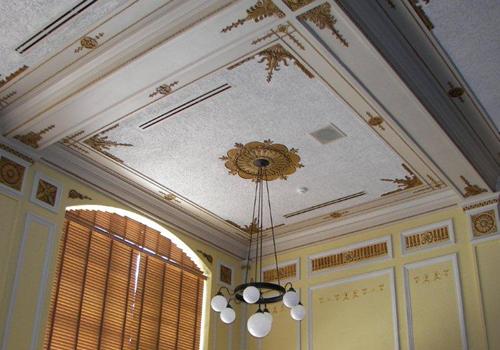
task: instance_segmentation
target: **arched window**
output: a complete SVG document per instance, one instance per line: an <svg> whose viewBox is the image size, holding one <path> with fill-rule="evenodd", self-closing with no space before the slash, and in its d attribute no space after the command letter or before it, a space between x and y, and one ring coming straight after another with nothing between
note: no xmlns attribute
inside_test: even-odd
<svg viewBox="0 0 500 350"><path fill-rule="evenodd" d="M45 349L195 349L200 349L201 324L205 276L199 266L180 248L157 230L130 218L110 212L90 210L71 210L66 213L63 238L58 258L57 274L54 281L48 325L45 338Z"/></svg>

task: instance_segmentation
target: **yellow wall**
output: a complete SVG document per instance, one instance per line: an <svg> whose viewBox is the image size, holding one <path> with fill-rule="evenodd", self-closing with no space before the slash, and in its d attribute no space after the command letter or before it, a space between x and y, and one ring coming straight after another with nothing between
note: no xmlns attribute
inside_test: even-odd
<svg viewBox="0 0 500 350"><path fill-rule="evenodd" d="M357 233L316 245L290 251L279 255L279 261L300 260L300 279L293 283L300 290L301 300L308 310L308 314L298 327L294 326L287 308L275 316L271 333L260 343L247 334L248 349L274 349L278 348L315 350L356 349L414 349L419 350L500 349L500 272L500 240L498 235L478 240L472 240L468 214L458 207L435 212L378 228ZM384 260L360 262L341 268L310 274L308 262L310 256L358 243L389 236L392 243L393 257ZM416 228L449 220L453 222L456 243L403 255L401 245L401 233ZM265 265L272 264L272 259L268 258ZM281 323L284 318L287 325Z"/></svg>
<svg viewBox="0 0 500 350"><path fill-rule="evenodd" d="M48 311L51 281L55 267L55 259L66 207L87 204L108 206L128 210L134 212L134 210L98 192L83 184L40 163L29 166L22 194L18 196L0 190L0 350L27 350L42 348L46 320ZM213 263L211 264L201 257L210 273L207 285L207 300L213 294L216 287L217 264L221 261L234 267L235 278L240 278L239 260L185 234L169 227L163 222L157 223L169 229L195 251L199 249L213 256ZM40 172L61 184L63 188L60 207L56 213L31 202L30 197L36 172ZM206 349L231 349L223 346L229 337L237 345L239 341L239 324L234 324L236 330L228 337L228 327L217 327L218 336L214 348L209 329L211 314L207 301L205 314L207 321L205 325ZM68 194L71 188L93 199L91 200L69 199ZM13 285L17 285L16 293L12 293Z"/></svg>

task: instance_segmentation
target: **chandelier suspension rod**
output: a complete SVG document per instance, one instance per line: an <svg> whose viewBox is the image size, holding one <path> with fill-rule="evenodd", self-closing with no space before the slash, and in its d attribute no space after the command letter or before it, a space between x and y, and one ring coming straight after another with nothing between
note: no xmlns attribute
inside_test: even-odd
<svg viewBox="0 0 500 350"><path fill-rule="evenodd" d="M273 244L274 251L275 265L277 276L277 280L279 285L281 285L278 263L277 255L277 251L275 238L274 225L273 221L271 203L270 199L269 188L267 178L267 173L266 175L266 188L268 201L271 229Z"/></svg>
<svg viewBox="0 0 500 350"><path fill-rule="evenodd" d="M255 191L253 207L252 218L249 229L250 237L249 242L248 253L246 262L245 277L245 283L248 283L248 276L250 265L250 261L252 244L253 234L252 235L253 228L253 224L255 220L255 214L257 197L258 183L258 181L256 184Z"/></svg>

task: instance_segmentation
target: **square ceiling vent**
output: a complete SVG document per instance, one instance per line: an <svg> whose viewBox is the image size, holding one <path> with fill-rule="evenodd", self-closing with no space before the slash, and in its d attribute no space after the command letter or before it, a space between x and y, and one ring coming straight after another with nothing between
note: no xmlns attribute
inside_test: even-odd
<svg viewBox="0 0 500 350"><path fill-rule="evenodd" d="M310 133L311 136L315 139L322 144L327 144L335 141L341 138L346 136L341 130L334 125L332 124L315 131Z"/></svg>

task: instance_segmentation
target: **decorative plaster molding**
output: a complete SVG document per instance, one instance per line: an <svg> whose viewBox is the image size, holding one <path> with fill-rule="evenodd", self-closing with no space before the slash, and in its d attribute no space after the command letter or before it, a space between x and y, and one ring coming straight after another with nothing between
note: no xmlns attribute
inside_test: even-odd
<svg viewBox="0 0 500 350"><path fill-rule="evenodd" d="M46 134L47 133L55 127L55 125L51 125L37 132L35 132L31 131L26 134L19 134L15 136L14 137L14 138L31 147L35 149L39 148L39 142L43 139L42 135Z"/></svg>
<svg viewBox="0 0 500 350"><path fill-rule="evenodd" d="M406 170L409 175L405 175L404 179L395 178L397 179L381 179L381 181L390 182L398 185L398 189L384 193L380 196L385 196L389 195L409 189L417 187L423 184L421 180L417 176L406 164L402 164L402 167Z"/></svg>
<svg viewBox="0 0 500 350"><path fill-rule="evenodd" d="M286 15L270 0L260 0L256 2L257 3L246 10L247 16L236 21L222 29L221 32L225 33L244 24L247 21L252 20L256 23L266 18L276 16L274 17L282 18Z"/></svg>
<svg viewBox="0 0 500 350"><path fill-rule="evenodd" d="M300 258L296 258L298 259L278 263L278 269L281 283L285 282L289 282L297 280L300 280ZM273 264L267 266L262 269L262 281L267 282L277 281L277 277L276 266Z"/></svg>
<svg viewBox="0 0 500 350"><path fill-rule="evenodd" d="M87 200L92 200L92 198L82 194L76 190L72 189L71 189L68 194L68 198L72 199Z"/></svg>
<svg viewBox="0 0 500 350"><path fill-rule="evenodd" d="M80 46L75 49L73 53L79 53L79 52L84 50L85 49L92 50L98 47L99 45L99 39L103 37L104 33L101 32L94 36L95 37L89 36L85 36L80 39Z"/></svg>
<svg viewBox="0 0 500 350"><path fill-rule="evenodd" d="M455 241L453 225L452 219L440 222L429 225L418 227L407 231L401 232L401 246L402 254L405 255L410 254L417 251L426 250L437 248L454 243Z"/></svg>
<svg viewBox="0 0 500 350"><path fill-rule="evenodd" d="M117 147L122 146L127 147L131 147L134 145L127 143L122 143L115 141L110 140L108 136L102 136L110 131L120 126L116 124L102 131L88 139L83 142L88 145L96 151L110 158L119 163L123 163L123 161L109 152L112 147Z"/></svg>
<svg viewBox="0 0 500 350"><path fill-rule="evenodd" d="M297 17L301 21L309 21L315 24L320 30L329 29L334 36L346 47L348 47L349 43L335 26L337 20L331 13L331 5L327 2L310 10Z"/></svg>

